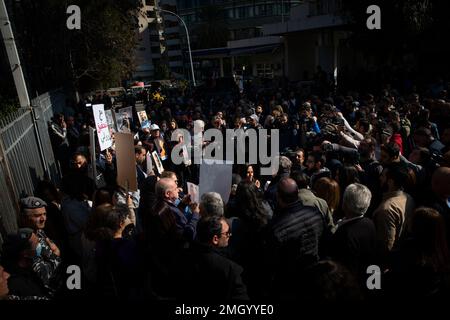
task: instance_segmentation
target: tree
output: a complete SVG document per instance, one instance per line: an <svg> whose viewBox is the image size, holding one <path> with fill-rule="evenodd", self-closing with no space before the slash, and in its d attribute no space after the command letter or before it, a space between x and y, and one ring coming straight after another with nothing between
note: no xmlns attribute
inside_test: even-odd
<svg viewBox="0 0 450 320"><path fill-rule="evenodd" d="M36 91L43 92L56 87L67 86L77 90L85 91L117 84L131 73L134 67L133 52L136 45L135 31L137 27L137 13L141 2L136 0L98 0L94 1L84 0L63 1L59 0L25 0L13 3L13 18L22 53L22 63L26 69L32 94ZM78 5L81 9L81 30L69 30L66 26L67 15L66 10L69 5Z"/></svg>
<svg viewBox="0 0 450 320"><path fill-rule="evenodd" d="M224 12L220 6L214 6L210 5L202 8L199 15L200 23L193 28L192 34L196 36L195 48L200 49L222 47L226 46L229 39L228 23L224 16Z"/></svg>

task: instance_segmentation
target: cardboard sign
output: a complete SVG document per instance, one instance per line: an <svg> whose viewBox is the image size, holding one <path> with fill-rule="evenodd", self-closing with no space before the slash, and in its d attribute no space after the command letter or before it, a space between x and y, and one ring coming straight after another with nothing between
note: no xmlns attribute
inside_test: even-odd
<svg viewBox="0 0 450 320"><path fill-rule="evenodd" d="M188 194L191 196L191 201L196 203L199 204L200 200L199 190L199 186L195 184L188 182L187 183Z"/></svg>
<svg viewBox="0 0 450 320"><path fill-rule="evenodd" d="M96 126L98 140L99 142L101 152L102 151L112 146L112 138L110 134L108 123L103 104L97 104L92 106L93 113Z"/></svg>
<svg viewBox="0 0 450 320"><path fill-rule="evenodd" d="M119 132L123 132L127 133L131 132L131 126L133 118L132 111L132 107L127 107L129 108L123 108L116 111L116 119L118 130Z"/></svg>
<svg viewBox="0 0 450 320"><path fill-rule="evenodd" d="M207 192L216 192L220 194L224 202L227 203L231 191L232 181L232 161L224 161L221 163L214 163L211 161L204 160L200 167L200 184L199 182L200 197Z"/></svg>
<svg viewBox="0 0 450 320"><path fill-rule="evenodd" d="M115 134L115 145L117 168L117 184L123 188L128 191L138 191L137 182L136 165L134 149L134 142L133 135L129 133L123 133L119 132Z"/></svg>
<svg viewBox="0 0 450 320"><path fill-rule="evenodd" d="M155 151L152 152L152 157L157 169L160 175L163 171L164 173L164 168L162 164L161 160L157 152Z"/></svg>
<svg viewBox="0 0 450 320"><path fill-rule="evenodd" d="M138 111L137 114L139 121L139 122L141 125L146 121L148 121L148 117L146 112L145 110L143 111Z"/></svg>

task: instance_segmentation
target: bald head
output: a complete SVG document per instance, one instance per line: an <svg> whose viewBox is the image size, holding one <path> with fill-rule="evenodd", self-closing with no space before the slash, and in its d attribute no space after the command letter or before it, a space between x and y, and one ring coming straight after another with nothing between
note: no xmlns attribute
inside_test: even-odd
<svg viewBox="0 0 450 320"><path fill-rule="evenodd" d="M278 186L277 193L278 197L278 201L281 206L288 205L297 201L298 199L298 187L296 183L293 179L289 178L283 178L279 181Z"/></svg>
<svg viewBox="0 0 450 320"><path fill-rule="evenodd" d="M432 177L432 190L442 199L446 199L450 197L450 168L448 167L441 167L437 169L436 170Z"/></svg>

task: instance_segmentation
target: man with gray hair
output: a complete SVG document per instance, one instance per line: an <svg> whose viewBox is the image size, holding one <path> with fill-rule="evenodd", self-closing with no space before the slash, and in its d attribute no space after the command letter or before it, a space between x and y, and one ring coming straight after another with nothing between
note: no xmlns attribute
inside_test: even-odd
<svg viewBox="0 0 450 320"><path fill-rule="evenodd" d="M202 217L207 216L213 216L220 217L224 215L224 203L219 193L215 192L207 192L201 196L199 208L200 210L200 214Z"/></svg>
<svg viewBox="0 0 450 320"><path fill-rule="evenodd" d="M349 185L344 191L342 207L345 215L344 219L339 221L330 242L330 255L336 260L345 265L358 276L364 277L367 266L373 264L376 250L376 231L375 226L371 219L364 216L369 207L372 195L370 190L362 184L355 183Z"/></svg>

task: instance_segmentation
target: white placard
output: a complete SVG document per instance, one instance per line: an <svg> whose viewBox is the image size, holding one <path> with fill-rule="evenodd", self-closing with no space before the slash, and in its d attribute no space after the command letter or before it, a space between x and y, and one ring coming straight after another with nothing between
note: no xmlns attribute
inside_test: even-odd
<svg viewBox="0 0 450 320"><path fill-rule="evenodd" d="M188 194L191 196L191 201L197 203L198 205L200 200L199 191L199 186L195 184L188 182L187 183Z"/></svg>
<svg viewBox="0 0 450 320"><path fill-rule="evenodd" d="M103 104L97 104L92 106L93 113L96 126L97 135L101 151L102 151L112 146L112 138L110 134L109 128Z"/></svg>
<svg viewBox="0 0 450 320"><path fill-rule="evenodd" d="M229 161L220 163L213 163L213 161L207 161L206 163L204 158L203 162L200 166L200 184L199 182L200 197L207 192L216 192L220 194L224 202L227 203L231 191L232 179L232 162Z"/></svg>
<svg viewBox="0 0 450 320"><path fill-rule="evenodd" d="M143 122L148 121L148 117L146 112L145 110L143 111L138 111L137 114L139 121L142 126Z"/></svg>

